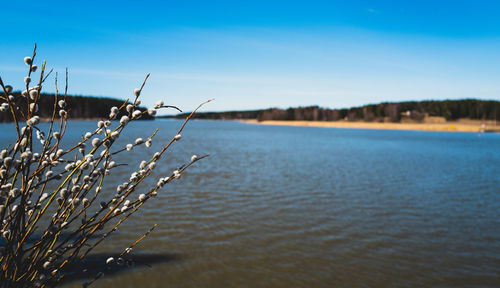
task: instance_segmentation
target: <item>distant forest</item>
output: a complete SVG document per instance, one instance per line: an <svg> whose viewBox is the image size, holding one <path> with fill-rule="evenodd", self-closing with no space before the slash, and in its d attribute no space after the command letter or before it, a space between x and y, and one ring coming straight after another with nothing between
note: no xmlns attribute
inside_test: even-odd
<svg viewBox="0 0 500 288"><path fill-rule="evenodd" d="M82 96L67 96L66 98L68 118L93 119L108 118L112 106L120 107L125 101L111 98L92 97ZM41 93L38 102L39 109L37 114L42 118L49 118L52 116L52 112L54 108L54 94L49 94ZM22 96L20 92L14 92L13 95L17 104L25 108L26 106L26 97ZM0 122L8 122L13 121L11 113L9 112L0 112ZM140 119L155 119L146 113ZM117 118L118 118L126 114L122 111ZM63 99L63 95L58 95L58 100ZM146 110L146 108L138 108L142 111ZM0 100L0 104L4 102L1 98Z"/></svg>
<svg viewBox="0 0 500 288"><path fill-rule="evenodd" d="M444 117L447 121L451 121L464 118L483 120L500 120L500 101L490 101L471 99L465 99L463 100L425 101L416 101L406 102L373 104L357 107L341 109L332 109L315 106L283 109L274 108L262 110L238 111L197 113L194 117L198 119L218 119L222 120L241 119L256 119L260 121L271 120L323 121L336 121L340 120L357 121L399 122L404 118L416 121L424 121L425 117L432 116ZM184 113L174 116L174 118L185 118L187 114Z"/></svg>

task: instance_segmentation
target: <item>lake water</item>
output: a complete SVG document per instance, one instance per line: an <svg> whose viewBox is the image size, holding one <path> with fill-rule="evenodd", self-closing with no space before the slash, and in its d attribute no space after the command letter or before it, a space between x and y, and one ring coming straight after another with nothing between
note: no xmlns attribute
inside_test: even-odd
<svg viewBox="0 0 500 288"><path fill-rule="evenodd" d="M155 178L168 175L177 167L189 160L192 154L211 154L209 158L197 163L178 180L168 185L106 243L98 251L104 255L121 251L157 222L160 226L133 251L135 255L148 254L142 261L152 267L140 267L109 275L97 281L94 287L432 287L500 287L500 134L486 134L264 126L234 122L192 121L187 126L182 139L160 162L154 173ZM130 166L120 166L107 187L113 193L116 185L126 180L142 159L156 151L174 135L181 122L174 120L131 122L126 133L119 138L120 143L125 144L139 136L147 138L157 126L160 130L151 148L140 148L125 154L116 161ZM78 139L81 134L95 128L95 122L76 121L71 123L68 138ZM1 132L0 140L5 142L8 134ZM79 287L79 282L73 282L68 287ZM12 126L1 124L2 131Z"/></svg>

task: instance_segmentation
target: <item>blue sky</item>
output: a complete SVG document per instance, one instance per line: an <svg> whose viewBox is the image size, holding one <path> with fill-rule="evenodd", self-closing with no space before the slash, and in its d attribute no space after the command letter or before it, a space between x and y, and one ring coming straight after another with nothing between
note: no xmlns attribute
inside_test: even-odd
<svg viewBox="0 0 500 288"><path fill-rule="evenodd" d="M143 103L150 105L160 99L189 111L204 99L217 98L204 109L214 111L315 105L336 108L388 101L473 98L500 100L500 1L317 1L304 1L78 1L31 1L7 2L2 4L3 26L0 47L0 75L5 82L21 88L26 69L21 59L31 54L33 43L38 43L38 63L44 58L48 66L63 74L65 67L69 67L70 77L69 93L127 98L149 72L151 76L143 94ZM44 87L45 91L54 91L52 78Z"/></svg>

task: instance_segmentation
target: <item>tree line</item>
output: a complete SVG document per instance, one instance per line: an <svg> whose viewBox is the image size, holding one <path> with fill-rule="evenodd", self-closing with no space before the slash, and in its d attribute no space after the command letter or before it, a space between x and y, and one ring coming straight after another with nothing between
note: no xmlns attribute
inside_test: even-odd
<svg viewBox="0 0 500 288"><path fill-rule="evenodd" d="M349 121L388 122L400 122L403 118L407 118L417 121L423 121L425 117L432 116L444 117L447 121L451 121L464 118L483 120L500 120L500 101L488 100L464 99L462 100L426 101L412 101L392 103L388 102L341 109L332 109L315 106L290 108L286 109L273 108L261 110L238 111L216 112L201 112L194 115L195 118L200 119L235 120L236 119L256 119L260 121L275 120L316 121L332 121L345 120ZM189 113L184 113L174 116L174 118L185 118Z"/></svg>
<svg viewBox="0 0 500 288"><path fill-rule="evenodd" d="M66 98L68 118L87 119L103 119L109 117L111 106L119 107L126 101L117 99L103 97L77 96L68 95ZM42 93L39 95L38 106L38 115L42 118L50 118L53 114L55 94L50 94ZM12 94L18 107L22 107L21 110L26 111L27 104L27 100L25 96L22 96L20 92L14 92ZM13 121L12 116L10 111L0 113L0 122L8 122ZM146 113L140 119L155 119ZM117 117L118 119L126 113L123 108ZM59 95L58 100L63 99L63 95ZM143 111L147 108L139 107L139 110ZM0 104L7 101L0 99Z"/></svg>

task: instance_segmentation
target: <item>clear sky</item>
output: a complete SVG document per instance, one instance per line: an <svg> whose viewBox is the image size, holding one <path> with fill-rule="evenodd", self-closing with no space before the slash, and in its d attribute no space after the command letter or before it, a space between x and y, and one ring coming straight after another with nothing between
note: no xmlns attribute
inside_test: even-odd
<svg viewBox="0 0 500 288"><path fill-rule="evenodd" d="M47 65L62 74L67 66L70 73L70 94L107 96L124 99L131 96L133 89L140 85L145 75L152 74L143 94L143 103L150 105L160 99L188 111L206 99L217 98L204 109L214 111L315 105L336 108L388 101L467 98L500 99L500 1L314 1L122 1L102 1L4 1L1 6L0 74L6 83L21 87L26 68L22 57L31 55L33 44L38 43L38 60L47 59ZM54 91L52 78L44 87L45 91Z"/></svg>

